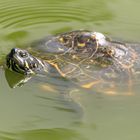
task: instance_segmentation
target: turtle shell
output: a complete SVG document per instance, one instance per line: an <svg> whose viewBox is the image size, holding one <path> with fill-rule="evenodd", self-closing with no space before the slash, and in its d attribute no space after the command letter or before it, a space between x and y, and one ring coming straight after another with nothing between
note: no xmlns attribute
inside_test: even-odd
<svg viewBox="0 0 140 140"><path fill-rule="evenodd" d="M94 88L94 90L101 90L101 92L105 91L109 93L115 93L116 89L124 89L129 93L131 92L131 88L136 78L136 68L138 72L139 66L139 56L136 50L138 45L126 43L123 43L119 41L114 41L100 33L83 30L78 30L57 35L53 37L48 40L43 40L47 43L41 43L45 45L40 47L37 43L35 47L35 53L33 50L33 54L40 57L48 63L54 66L60 74L60 75L69 79L76 84L81 86L81 87L90 89ZM41 48L45 48L45 51Z"/></svg>
<svg viewBox="0 0 140 140"><path fill-rule="evenodd" d="M75 30L77 31L73 31L60 34L53 36L49 36L45 38L38 41L33 42L30 47L30 48L43 53L56 53L56 54L60 53L64 53L79 54L79 52L81 56L81 54L90 53L91 51L95 51L93 50L94 48L95 50L99 43L105 44L108 38L103 35L104 34L89 31L85 30ZM96 37L99 36L101 37Z"/></svg>

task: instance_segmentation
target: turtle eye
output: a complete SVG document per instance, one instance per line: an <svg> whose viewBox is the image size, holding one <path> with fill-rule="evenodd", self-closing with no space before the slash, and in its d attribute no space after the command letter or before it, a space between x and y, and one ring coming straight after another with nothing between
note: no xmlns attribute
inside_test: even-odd
<svg viewBox="0 0 140 140"><path fill-rule="evenodd" d="M20 57L24 58L28 56L27 52L20 51L19 54Z"/></svg>

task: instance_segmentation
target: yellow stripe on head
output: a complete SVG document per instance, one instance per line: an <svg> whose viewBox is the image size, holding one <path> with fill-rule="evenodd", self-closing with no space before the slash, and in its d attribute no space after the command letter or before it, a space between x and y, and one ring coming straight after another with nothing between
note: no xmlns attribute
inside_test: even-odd
<svg viewBox="0 0 140 140"><path fill-rule="evenodd" d="M25 62L25 67L29 69L29 66L26 60Z"/></svg>

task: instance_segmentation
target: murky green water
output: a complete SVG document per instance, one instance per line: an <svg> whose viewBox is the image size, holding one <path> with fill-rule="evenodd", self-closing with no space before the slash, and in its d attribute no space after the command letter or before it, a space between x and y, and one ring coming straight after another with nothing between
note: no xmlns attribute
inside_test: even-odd
<svg viewBox="0 0 140 140"><path fill-rule="evenodd" d="M134 96L127 96L119 94L114 96L107 95L100 93L96 93L92 91L77 89L71 89L71 93L67 89L71 83L61 80L57 81L57 79L41 80L35 77L22 87L13 89L9 87L6 79L4 70L0 67L0 140L56 140L54 139L63 140L103 140L138 140L140 137L139 128L140 130L140 102L139 83L133 91ZM4 58L11 48L24 46L33 41L48 35L76 29L86 29L98 31L123 40L139 42L140 32L140 20L139 16L140 8L140 4L138 0L88 0L84 1L80 0L39 0L0 0L0 62L4 64ZM50 87L49 83L59 83L58 86L60 90L54 90Z"/></svg>

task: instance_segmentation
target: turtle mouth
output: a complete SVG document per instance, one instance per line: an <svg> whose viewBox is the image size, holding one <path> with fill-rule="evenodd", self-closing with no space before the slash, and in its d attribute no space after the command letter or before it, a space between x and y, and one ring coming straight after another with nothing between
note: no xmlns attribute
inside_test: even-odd
<svg viewBox="0 0 140 140"><path fill-rule="evenodd" d="M32 56L25 50L22 50L17 48L13 48L7 56L6 59L6 64L7 68L11 70L12 71L13 71L23 74L27 75L28 74L32 74L34 73L33 68L35 68L36 65L35 64L33 60L34 60Z"/></svg>

